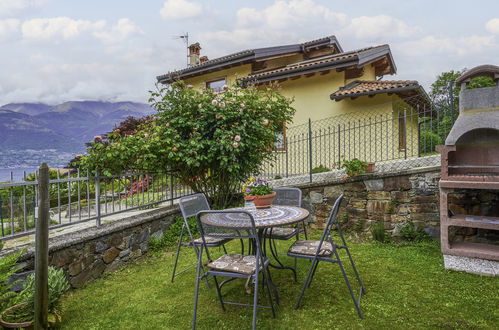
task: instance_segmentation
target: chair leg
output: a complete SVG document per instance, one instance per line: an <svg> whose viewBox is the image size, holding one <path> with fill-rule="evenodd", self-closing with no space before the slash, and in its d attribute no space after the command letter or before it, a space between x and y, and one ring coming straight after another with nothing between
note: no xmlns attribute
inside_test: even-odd
<svg viewBox="0 0 499 330"><path fill-rule="evenodd" d="M224 304L223 297L222 299L221 289L218 283L216 276L213 276L215 284L217 290L217 294L220 301L221 305L223 311L226 311Z"/></svg>
<svg viewBox="0 0 499 330"><path fill-rule="evenodd" d="M340 268L350 293L352 299L355 306L356 307L359 318L362 319L363 317L360 308L360 302L358 303L356 299L346 273L344 269L343 265L339 257L338 253L335 248L335 254L338 261L338 264Z"/></svg>
<svg viewBox="0 0 499 330"><path fill-rule="evenodd" d="M202 252L201 250L198 256L198 260L196 276L195 293L194 300L193 315L192 324L192 328L193 330L196 328L197 308L198 298L199 288L200 272L202 260Z"/></svg>
<svg viewBox="0 0 499 330"><path fill-rule="evenodd" d="M274 318L276 317L276 313L275 311L273 298L271 294L269 279L267 275L268 271L268 270L265 266L263 272L263 277L264 283L263 283L267 290L267 293L269 297L270 307L271 305L272 313Z"/></svg>
<svg viewBox="0 0 499 330"><path fill-rule="evenodd" d="M179 240L177 247L175 259L172 274L171 281L173 284L176 271L180 250L182 242L184 230L185 230L185 223L182 227L180 235Z"/></svg>
<svg viewBox="0 0 499 330"><path fill-rule="evenodd" d="M308 272L307 277L303 286L300 293L295 309L299 309L301 306L301 301L304 294L305 289L309 286L309 282L310 282L313 270L316 265L317 262L318 264L318 260L316 259L313 260Z"/></svg>
<svg viewBox="0 0 499 330"><path fill-rule="evenodd" d="M302 223L303 228L304 232L305 240L308 240L308 238L306 226L305 219Z"/></svg>
<svg viewBox="0 0 499 330"><path fill-rule="evenodd" d="M222 246L224 253L225 254L227 254L227 251L224 243Z"/></svg>
<svg viewBox="0 0 499 330"><path fill-rule="evenodd" d="M364 287L360 278L360 276L356 268L355 264L348 248L348 247L345 246L345 249L347 253L352 267L356 276L357 280L358 283L361 288L361 290L362 294L366 294L365 288Z"/></svg>
<svg viewBox="0 0 499 330"><path fill-rule="evenodd" d="M255 284L254 291L253 314L252 325L252 330L256 330L257 312L258 297L259 271L257 270L256 274L254 277ZM258 268L258 263L257 266Z"/></svg>
<svg viewBox="0 0 499 330"><path fill-rule="evenodd" d="M319 262L317 262L314 268L312 273L311 278L308 284L308 288L310 287L314 277L319 264Z"/></svg>

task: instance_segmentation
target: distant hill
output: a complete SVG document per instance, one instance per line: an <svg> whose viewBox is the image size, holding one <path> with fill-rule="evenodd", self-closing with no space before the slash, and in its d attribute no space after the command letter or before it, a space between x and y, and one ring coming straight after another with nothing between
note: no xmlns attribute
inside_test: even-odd
<svg viewBox="0 0 499 330"><path fill-rule="evenodd" d="M131 102L70 101L54 106L38 103L10 103L0 107L0 168L14 165L19 166L19 160L9 159L9 150L17 152L11 154L17 154L23 150L31 151L51 149L61 153L77 154L85 150L84 143L90 141L94 136L109 132L117 124L129 116L140 117L154 113L153 109L146 104ZM51 164L55 166L60 164Z"/></svg>

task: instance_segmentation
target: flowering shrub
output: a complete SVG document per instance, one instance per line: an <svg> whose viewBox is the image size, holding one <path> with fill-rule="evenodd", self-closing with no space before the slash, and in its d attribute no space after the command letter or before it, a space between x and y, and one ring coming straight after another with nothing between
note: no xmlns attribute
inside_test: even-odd
<svg viewBox="0 0 499 330"><path fill-rule="evenodd" d="M80 157L82 166L88 168L100 168L105 175L132 169L163 171L172 170L174 175L183 183L190 186L195 192L203 192L215 203L220 206L225 206L234 192L238 191L242 181L253 174L257 174L262 164L267 161L272 161L275 156L272 149L277 141L277 133L281 131L284 124L292 119L295 110L290 106L291 101L279 94L273 86L260 88L252 87L243 88L235 86L231 87L224 86L223 91L217 93L210 90L195 90L180 81L162 89L151 93L150 103L157 110L157 114L141 124L139 129L124 137L117 132L112 132L106 136L106 141L97 138L91 143L86 156Z"/></svg>

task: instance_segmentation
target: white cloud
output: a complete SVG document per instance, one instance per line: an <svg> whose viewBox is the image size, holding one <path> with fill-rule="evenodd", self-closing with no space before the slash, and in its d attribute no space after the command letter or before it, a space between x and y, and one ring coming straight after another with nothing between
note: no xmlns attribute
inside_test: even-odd
<svg viewBox="0 0 499 330"><path fill-rule="evenodd" d="M495 34L499 34L499 18L492 18L494 19L490 19L486 24L486 29L490 32Z"/></svg>
<svg viewBox="0 0 499 330"><path fill-rule="evenodd" d="M17 32L20 24L20 21L17 19L3 19L5 20L0 20L0 37L9 35L12 33Z"/></svg>
<svg viewBox="0 0 499 330"><path fill-rule="evenodd" d="M58 17L54 18L37 18L26 21L22 24L22 33L24 38L30 40L39 40L39 41L59 39L64 40L69 40L84 37L92 36L105 43L113 43L122 41L135 34L141 33L141 29L133 22L127 18L121 18L115 24L111 26L104 20L93 21L83 20L75 20L68 17Z"/></svg>
<svg viewBox="0 0 499 330"><path fill-rule="evenodd" d="M483 36L473 35L454 38L448 37L440 37L429 35L417 40L403 43L400 48L401 51L407 54L418 55L418 56L427 55L443 54L449 56L465 56L482 53L494 49L498 46L495 42L494 37L490 36Z"/></svg>
<svg viewBox="0 0 499 330"><path fill-rule="evenodd" d="M192 18L197 16L201 14L203 8L201 4L194 2L190 2L186 0L166 0L163 5L163 6L160 10L160 14L162 18L166 20L175 19L179 19Z"/></svg>
<svg viewBox="0 0 499 330"><path fill-rule="evenodd" d="M69 39L77 37L83 33L102 30L107 23L103 20L93 22L86 20L74 20L68 17L56 17L54 18L37 18L26 21L23 23L22 28L23 37L29 39L49 39L56 38Z"/></svg>
<svg viewBox="0 0 499 330"><path fill-rule="evenodd" d="M29 9L42 7L46 2L45 0L0 0L0 16L6 16L13 15L21 11Z"/></svg>
<svg viewBox="0 0 499 330"><path fill-rule="evenodd" d="M130 36L138 33L142 33L141 29L133 22L127 18L119 19L117 23L111 27L111 29L107 31L103 31L95 32L94 35L101 40L106 43L112 43L121 41L126 39Z"/></svg>
<svg viewBox="0 0 499 330"><path fill-rule="evenodd" d="M345 28L345 32L350 33L356 38L361 39L378 39L387 38L388 36L393 37L405 38L410 37L422 30L416 27L412 27L408 25L402 20L385 15L379 15L377 16L364 16L353 18L349 26Z"/></svg>
<svg viewBox="0 0 499 330"><path fill-rule="evenodd" d="M240 8L236 14L236 19L238 27L252 28L259 24L264 24L266 28L275 29L285 29L304 25L313 24L322 25L320 24L327 23L321 27L329 29L343 25L347 22L347 16L341 13L337 13L326 7L318 4L311 0L297 0L287 1L279 0L265 9L259 10L252 8Z"/></svg>

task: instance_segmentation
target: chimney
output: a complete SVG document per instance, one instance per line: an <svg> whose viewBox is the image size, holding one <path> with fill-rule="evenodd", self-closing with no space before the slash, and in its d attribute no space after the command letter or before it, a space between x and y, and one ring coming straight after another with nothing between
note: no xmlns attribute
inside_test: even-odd
<svg viewBox="0 0 499 330"><path fill-rule="evenodd" d="M209 60L207 56L201 56L200 59L200 64L202 64L208 61Z"/></svg>
<svg viewBox="0 0 499 330"><path fill-rule="evenodd" d="M189 66L192 66L200 64L200 52L201 48L199 43L196 43L192 44L188 47L189 51Z"/></svg>

